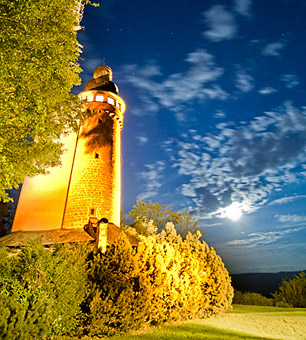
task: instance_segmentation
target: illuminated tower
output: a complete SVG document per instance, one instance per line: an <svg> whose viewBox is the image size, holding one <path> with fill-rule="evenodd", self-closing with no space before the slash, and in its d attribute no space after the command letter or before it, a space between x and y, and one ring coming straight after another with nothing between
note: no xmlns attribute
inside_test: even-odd
<svg viewBox="0 0 306 340"><path fill-rule="evenodd" d="M40 175L33 178L26 178L21 193L13 225L12 231L23 231L84 228L90 217L105 218L118 226L120 225L120 165L121 161L120 150L120 134L123 124L123 114L125 110L125 103L118 94L118 88L112 81L112 70L106 66L100 66L95 69L93 78L85 86L85 90L78 95L85 101L84 110L89 111L89 116L82 125L78 133L72 133L61 140L66 150L61 159L62 167L51 168L48 175Z"/></svg>
<svg viewBox="0 0 306 340"><path fill-rule="evenodd" d="M112 81L112 70L106 66L100 66L95 69L93 79L85 85L85 91L80 94L80 97L86 101L85 109L90 110L91 114L82 126L78 139L78 143L75 156L64 215L62 228L78 228L81 224L82 228L88 221L88 217L92 216L100 218L104 217L118 226L120 225L120 148L120 131L123 125L123 113L125 109L125 104L118 94L118 88Z"/></svg>

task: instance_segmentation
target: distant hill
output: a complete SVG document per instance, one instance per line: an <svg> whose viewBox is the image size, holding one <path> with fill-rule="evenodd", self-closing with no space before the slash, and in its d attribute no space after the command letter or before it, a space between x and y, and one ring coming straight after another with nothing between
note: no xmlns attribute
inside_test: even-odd
<svg viewBox="0 0 306 340"><path fill-rule="evenodd" d="M295 275L299 275L302 271L296 272L290 272L268 273L254 273L234 274L230 275L232 279L232 285L234 289L243 292L252 292L259 293L267 297L272 297L271 294L275 292L279 287L282 281L292 279ZM306 273L306 270L303 271Z"/></svg>

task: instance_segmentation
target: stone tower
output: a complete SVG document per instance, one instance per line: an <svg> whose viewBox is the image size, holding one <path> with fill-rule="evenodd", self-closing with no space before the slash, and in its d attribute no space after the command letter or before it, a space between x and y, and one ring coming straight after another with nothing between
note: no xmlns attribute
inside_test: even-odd
<svg viewBox="0 0 306 340"><path fill-rule="evenodd" d="M83 227L88 221L89 216L101 218L104 217L118 226L120 225L120 134L123 122L123 113L125 108L125 104L118 94L118 88L112 81L112 70L106 66L100 66L95 69L93 79L85 85L85 91L80 94L81 98L87 102L85 108L92 113L82 126L79 134L77 147L69 186L69 190L64 215L62 228L76 228L81 224Z"/></svg>
<svg viewBox="0 0 306 340"><path fill-rule="evenodd" d="M125 110L125 103L118 94L118 88L112 81L112 70L106 66L100 66L95 69L93 79L86 84L83 92L78 95L84 102L84 110L88 111L88 117L82 125L78 133L72 133L61 140L66 150L62 157L62 167L51 168L48 175L40 175L33 178L26 178L21 193L13 225L12 231L24 231L62 229L74 229L83 228L91 216L100 219L104 217L116 225L120 225L120 135L123 124L123 114Z"/></svg>

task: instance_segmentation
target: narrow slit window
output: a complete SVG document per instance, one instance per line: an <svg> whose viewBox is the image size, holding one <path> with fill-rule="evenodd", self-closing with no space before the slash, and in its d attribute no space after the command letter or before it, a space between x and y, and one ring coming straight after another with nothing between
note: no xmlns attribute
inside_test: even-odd
<svg viewBox="0 0 306 340"><path fill-rule="evenodd" d="M103 102L104 100L104 96L102 95L96 95L96 101Z"/></svg>
<svg viewBox="0 0 306 340"><path fill-rule="evenodd" d="M99 159L100 157L99 153L96 152L95 155L95 159Z"/></svg>
<svg viewBox="0 0 306 340"><path fill-rule="evenodd" d="M90 214L91 216L95 215L95 208L90 208Z"/></svg>
<svg viewBox="0 0 306 340"><path fill-rule="evenodd" d="M108 103L112 105L115 105L115 100L113 98L109 97L108 98Z"/></svg>

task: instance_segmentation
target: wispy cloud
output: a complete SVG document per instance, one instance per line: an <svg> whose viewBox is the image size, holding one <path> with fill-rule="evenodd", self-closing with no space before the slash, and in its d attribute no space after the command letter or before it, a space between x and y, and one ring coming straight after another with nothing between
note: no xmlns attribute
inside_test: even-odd
<svg viewBox="0 0 306 340"><path fill-rule="evenodd" d="M306 222L306 216L301 216L293 214L289 214L285 215L276 214L275 217L281 222L288 222L293 223Z"/></svg>
<svg viewBox="0 0 306 340"><path fill-rule="evenodd" d="M290 89L295 87L299 85L300 83L297 75L293 74L284 74L286 75L282 75L280 79L284 82L285 82L285 86Z"/></svg>
<svg viewBox="0 0 306 340"><path fill-rule="evenodd" d="M208 228L213 227L222 226L223 224L219 222L215 222L217 223L213 223L209 224L205 223L205 229Z"/></svg>
<svg viewBox="0 0 306 340"><path fill-rule="evenodd" d="M214 42L218 42L223 40L227 40L231 39L235 37L237 32L237 28L234 15L224 6L218 5L213 5L208 11L204 12L203 11L204 21L209 28L209 29L203 32L204 37Z"/></svg>
<svg viewBox="0 0 306 340"><path fill-rule="evenodd" d="M130 84L137 88L140 92L143 103L147 111L153 113L163 108L174 112L178 120L184 120L185 105L196 99L200 100L215 99L224 100L229 95L215 82L223 73L223 69L216 66L213 56L203 49L200 49L188 54L185 60L189 65L188 71L181 73L174 73L163 80L160 67L152 61L141 67L132 64L124 66L121 73L121 80Z"/></svg>
<svg viewBox="0 0 306 340"><path fill-rule="evenodd" d="M281 52L285 47L286 46L286 42L282 41L278 41L280 42L269 43L271 44L266 45L262 51L262 55L267 56L279 56Z"/></svg>
<svg viewBox="0 0 306 340"><path fill-rule="evenodd" d="M139 145L141 145L141 146L147 143L148 142L148 138L144 136L138 136L135 138L139 141Z"/></svg>
<svg viewBox="0 0 306 340"><path fill-rule="evenodd" d="M258 93L263 94L261 95L266 95L277 92L277 90L271 87L265 87L263 88L259 90L258 89Z"/></svg>
<svg viewBox="0 0 306 340"><path fill-rule="evenodd" d="M243 69L239 69L236 74L236 87L242 92L247 93L245 92L250 92L253 88L254 87L253 82L254 84L254 78L244 70Z"/></svg>
<svg viewBox="0 0 306 340"><path fill-rule="evenodd" d="M239 14L243 16L248 17L252 14L251 13L252 0L234 0L234 10Z"/></svg>
<svg viewBox="0 0 306 340"><path fill-rule="evenodd" d="M250 233L247 238L243 239L238 239L231 241L230 241L226 244L233 246L249 246L254 247L254 246L270 244L275 242L284 237L285 235L300 231L300 230L304 229L302 226L301 228L289 229L279 231L263 232L254 233Z"/></svg>
<svg viewBox="0 0 306 340"><path fill-rule="evenodd" d="M215 118L219 118L219 119L227 117L226 116L226 114L220 109L219 109L215 112L214 116Z"/></svg>
<svg viewBox="0 0 306 340"><path fill-rule="evenodd" d="M172 145L169 153L172 153L173 165L177 170L178 175L184 176L185 182L181 188L182 195L191 197L198 215L204 218L221 217L221 210L234 202L241 203L245 213L254 211L267 202L268 195L275 190L281 188L286 184L296 182L304 177L300 164L306 161L306 109L300 110L287 103L279 109L254 118L248 125L235 126L230 123L221 123L216 126L216 132L202 136L193 131L186 137Z"/></svg>
<svg viewBox="0 0 306 340"><path fill-rule="evenodd" d="M272 205L270 206L276 205L280 205L292 202L296 200L306 198L306 195L297 195L295 196L291 196L285 197L271 201L268 205Z"/></svg>
<svg viewBox="0 0 306 340"><path fill-rule="evenodd" d="M137 199L141 201L146 201L154 198L158 193L159 188L162 186L163 172L165 168L165 162L161 161L158 161L153 164L151 164L145 165L145 170L141 172L138 173L138 177L139 177L143 184L143 192L137 196Z"/></svg>

